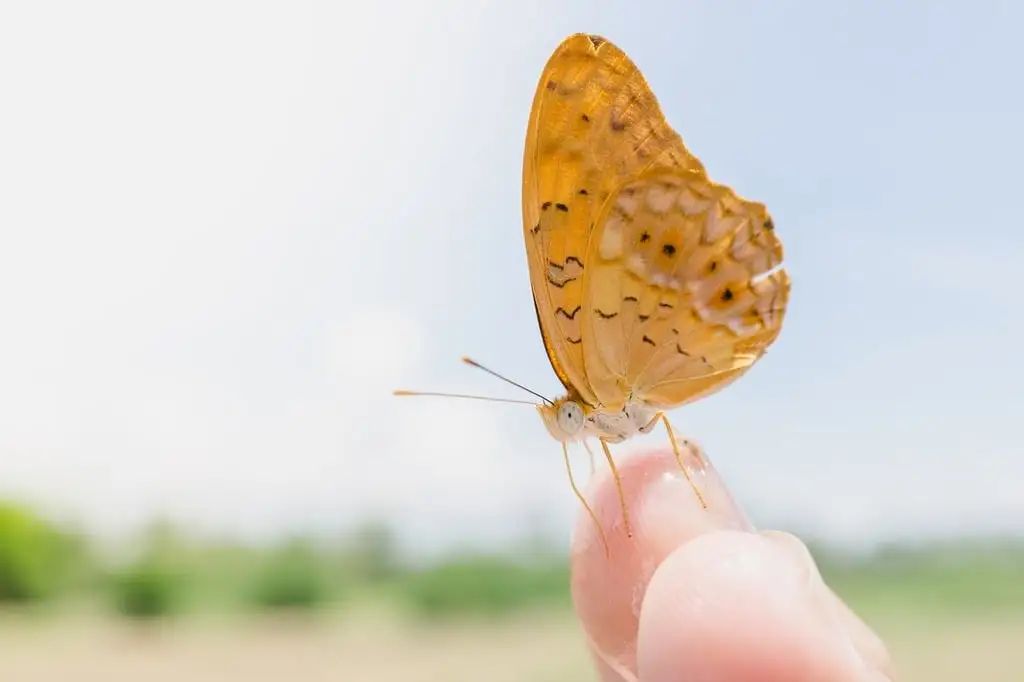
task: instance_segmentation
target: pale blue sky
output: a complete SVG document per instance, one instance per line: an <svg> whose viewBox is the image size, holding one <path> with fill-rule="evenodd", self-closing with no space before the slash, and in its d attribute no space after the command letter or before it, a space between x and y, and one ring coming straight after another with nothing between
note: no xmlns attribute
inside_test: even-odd
<svg viewBox="0 0 1024 682"><path fill-rule="evenodd" d="M631 55L649 79L669 119L714 177L769 205L785 247L794 290L784 332L768 357L729 390L672 414L677 427L701 442L757 520L824 534L844 543L965 532L1024 532L1024 459L1018 429L1024 371L1016 358L1024 327L1016 284L1024 246L1018 201L1024 155L1023 8L1015 3L570 2L436 3L184 2L163 8L135 3L9 3L0 10L0 382L0 490L38 501L106 533L131 527L156 510L211 528L265 535L296 523L337 530L368 514L386 515L419 548L502 541L523 533L522 513L564 539L574 505L558 452L532 409L465 402L399 401L388 393L396 386L515 395L457 361L465 353L549 395L560 389L542 351L531 302L519 213L523 134L534 88L549 53L576 30L603 34Z"/></svg>

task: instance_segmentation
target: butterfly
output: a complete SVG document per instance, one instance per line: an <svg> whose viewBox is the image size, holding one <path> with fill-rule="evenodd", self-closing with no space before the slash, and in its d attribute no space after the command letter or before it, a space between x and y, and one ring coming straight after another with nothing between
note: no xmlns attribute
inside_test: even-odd
<svg viewBox="0 0 1024 682"><path fill-rule="evenodd" d="M523 166L522 210L525 244L536 313L546 354L566 394L536 406L548 432L561 443L568 468L568 442L598 439L616 481L627 533L631 535L621 483L608 446L651 431L661 421L667 430L677 462L704 503L683 462L678 443L666 412L714 393L739 378L766 352L781 330L790 291L790 279L781 265L783 254L771 215L763 204L743 199L728 187L713 181L668 122L643 75L624 52L603 37L581 33L568 36L550 56L537 85L527 128ZM592 518L597 519L573 481L569 482Z"/></svg>

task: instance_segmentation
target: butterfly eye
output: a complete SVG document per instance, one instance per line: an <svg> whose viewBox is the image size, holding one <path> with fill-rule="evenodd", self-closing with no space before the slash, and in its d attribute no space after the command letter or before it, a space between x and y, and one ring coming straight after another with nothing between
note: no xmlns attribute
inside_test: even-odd
<svg viewBox="0 0 1024 682"><path fill-rule="evenodd" d="M569 435L575 434L583 426L583 412L578 403L571 401L566 401L559 407L557 415L557 421L559 428Z"/></svg>

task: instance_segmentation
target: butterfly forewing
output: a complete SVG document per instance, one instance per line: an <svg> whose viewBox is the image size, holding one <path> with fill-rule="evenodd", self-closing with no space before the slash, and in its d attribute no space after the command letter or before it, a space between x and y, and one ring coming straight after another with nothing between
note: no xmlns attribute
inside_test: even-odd
<svg viewBox="0 0 1024 682"><path fill-rule="evenodd" d="M539 81L528 128L524 158L523 197L524 230L535 302L544 343L553 367L566 388L593 404L596 398L586 372L583 347L582 313L591 237L598 212L614 190L632 176L649 167L699 167L699 162L687 153L676 133L667 125L655 97L632 61L620 49L600 38L578 34L565 39L549 60Z"/></svg>

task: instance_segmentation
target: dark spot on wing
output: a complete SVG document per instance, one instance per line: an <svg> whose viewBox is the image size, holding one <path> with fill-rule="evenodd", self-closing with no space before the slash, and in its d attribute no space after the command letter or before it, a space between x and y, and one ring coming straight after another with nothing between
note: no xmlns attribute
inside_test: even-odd
<svg viewBox="0 0 1024 682"><path fill-rule="evenodd" d="M656 345L655 341L646 335L645 334L642 338L642 342L647 343L653 346L657 346Z"/></svg>
<svg viewBox="0 0 1024 682"><path fill-rule="evenodd" d="M619 312L606 313L599 309L595 309L596 314L603 319L611 319L617 316Z"/></svg>
<svg viewBox="0 0 1024 682"><path fill-rule="evenodd" d="M541 208L543 210L547 210L552 204L553 203L549 201L545 201L547 202L542 203Z"/></svg>
<svg viewBox="0 0 1024 682"><path fill-rule="evenodd" d="M670 257L674 255L676 251L676 247L671 244L663 244L662 251L665 255Z"/></svg>
<svg viewBox="0 0 1024 682"><path fill-rule="evenodd" d="M646 231L645 231L641 234L640 241L641 243L645 243L649 241L651 239L650 234Z"/></svg>
<svg viewBox="0 0 1024 682"><path fill-rule="evenodd" d="M554 280L549 272L547 276L547 281L553 286L560 289L565 287L569 283L576 280L576 277L569 277L561 281Z"/></svg>
<svg viewBox="0 0 1024 682"><path fill-rule="evenodd" d="M565 204L561 203L557 203L558 204L555 204L556 209L557 209L564 212L568 212L568 208Z"/></svg>
<svg viewBox="0 0 1024 682"><path fill-rule="evenodd" d="M567 312L564 308L560 307L556 308L555 314L561 314L565 317L570 320L574 319L577 313L579 313L582 307L578 305L571 313Z"/></svg>
<svg viewBox="0 0 1024 682"><path fill-rule="evenodd" d="M721 296L721 300L727 302L733 300L734 295L730 288L726 288Z"/></svg>

